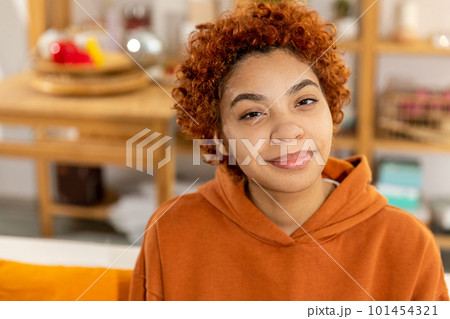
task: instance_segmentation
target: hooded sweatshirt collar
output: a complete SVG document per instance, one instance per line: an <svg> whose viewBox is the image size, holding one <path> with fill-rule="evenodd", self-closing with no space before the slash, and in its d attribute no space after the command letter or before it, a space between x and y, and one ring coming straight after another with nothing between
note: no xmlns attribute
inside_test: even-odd
<svg viewBox="0 0 450 319"><path fill-rule="evenodd" d="M221 165L216 168L215 178L198 188L198 192L224 215L233 221L244 230L259 239L269 244L287 246L298 243L305 244L315 244L315 242L322 242L335 236L371 217L387 205L387 199L379 193L372 184L372 174L367 159L364 155L356 155L343 160L331 157L330 156L322 173L322 177L337 180L341 184L334 190L322 205L305 223L290 236L285 233L251 202L245 194L245 186L243 182L235 183Z"/></svg>

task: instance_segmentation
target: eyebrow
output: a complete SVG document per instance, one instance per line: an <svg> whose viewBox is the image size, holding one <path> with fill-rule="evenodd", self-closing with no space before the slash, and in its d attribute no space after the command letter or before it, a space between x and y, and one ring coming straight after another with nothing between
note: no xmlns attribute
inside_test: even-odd
<svg viewBox="0 0 450 319"><path fill-rule="evenodd" d="M235 97L231 103L231 108L240 101L244 100L259 101L263 101L268 99L264 96L265 95L250 93L242 93ZM289 89L287 93L288 95L292 95L307 86L314 86L319 89L319 86L313 81L309 79L306 79L301 82L296 84Z"/></svg>

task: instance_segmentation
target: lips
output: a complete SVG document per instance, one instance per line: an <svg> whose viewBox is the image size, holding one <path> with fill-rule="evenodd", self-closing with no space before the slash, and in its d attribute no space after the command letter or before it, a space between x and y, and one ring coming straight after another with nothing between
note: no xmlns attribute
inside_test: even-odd
<svg viewBox="0 0 450 319"><path fill-rule="evenodd" d="M304 152L306 151L299 151L294 153L290 153L284 156L279 157L269 160L266 161L268 162L274 163L289 162L296 161L298 158L299 162L302 158L309 156L308 155L312 157L313 156L313 152L309 150L310 151Z"/></svg>
<svg viewBox="0 0 450 319"><path fill-rule="evenodd" d="M303 167L307 165L312 159L313 155L312 151L305 152L299 151L299 152L287 154L287 155L283 157L279 157L275 159L268 161L267 162L277 167L287 169L291 169Z"/></svg>

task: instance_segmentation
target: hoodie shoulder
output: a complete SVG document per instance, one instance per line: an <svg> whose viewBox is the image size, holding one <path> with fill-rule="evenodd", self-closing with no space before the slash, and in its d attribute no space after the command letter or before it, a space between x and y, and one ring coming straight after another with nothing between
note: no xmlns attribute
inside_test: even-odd
<svg viewBox="0 0 450 319"><path fill-rule="evenodd" d="M397 253L408 266L405 270L410 272L409 276L414 282L414 288L410 300L414 301L425 300L449 300L448 289L444 276L444 272L439 245L432 231L422 222L412 214L399 208L389 205L384 209L382 217L390 224L390 230L387 234L387 239L397 249Z"/></svg>
<svg viewBox="0 0 450 319"><path fill-rule="evenodd" d="M386 232L385 235L389 237L393 236L398 238L402 238L411 245L417 244L426 245L431 241L435 241L436 240L432 232L424 223L411 213L397 207L389 205L386 205L379 213L373 216L375 218L374 222L378 223Z"/></svg>
<svg viewBox="0 0 450 319"><path fill-rule="evenodd" d="M210 211L215 208L197 191L192 193L186 194L172 198L161 204L152 215L149 222L151 223L157 221L158 225L166 225L172 222L179 224L189 222L187 221L196 222L201 218L205 216L205 212Z"/></svg>

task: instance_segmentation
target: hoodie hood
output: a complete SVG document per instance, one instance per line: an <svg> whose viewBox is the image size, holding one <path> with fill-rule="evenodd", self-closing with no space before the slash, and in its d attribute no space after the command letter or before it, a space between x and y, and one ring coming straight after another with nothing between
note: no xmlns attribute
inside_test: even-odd
<svg viewBox="0 0 450 319"><path fill-rule="evenodd" d="M297 244L313 244L327 240L363 222L384 208L387 204L387 199L379 193L372 184L372 174L367 159L364 155L356 155L345 159L329 158L322 173L322 177L332 179L340 183L316 212L298 229L290 236L283 231L258 209L246 196L244 183L234 183L222 165L216 167L215 178L198 188L198 192L221 213L255 237L270 244L286 246Z"/></svg>

